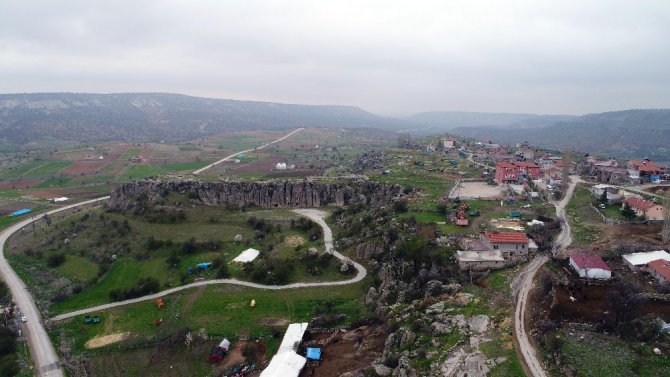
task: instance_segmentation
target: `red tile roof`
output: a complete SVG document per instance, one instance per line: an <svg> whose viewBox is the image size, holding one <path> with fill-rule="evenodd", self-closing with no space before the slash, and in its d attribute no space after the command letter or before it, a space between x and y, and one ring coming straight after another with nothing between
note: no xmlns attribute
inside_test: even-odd
<svg viewBox="0 0 670 377"><path fill-rule="evenodd" d="M653 207L657 205L653 203L636 197L630 197L626 199L625 198L625 202L629 204L632 208L636 208L641 210L645 210Z"/></svg>
<svg viewBox="0 0 670 377"><path fill-rule="evenodd" d="M539 168L539 166L534 163L528 162L516 162L513 164L519 167L530 168Z"/></svg>
<svg viewBox="0 0 670 377"><path fill-rule="evenodd" d="M648 263L648 267L656 272L663 277L666 281L670 281L670 262L666 261L662 259L658 259L660 260L655 260Z"/></svg>
<svg viewBox="0 0 670 377"><path fill-rule="evenodd" d="M580 269L597 268L608 271L611 271L610 267L604 262L600 256L588 254L574 254L569 257L574 261L576 266Z"/></svg>
<svg viewBox="0 0 670 377"><path fill-rule="evenodd" d="M510 163L506 162L498 162L496 165L496 167L507 168L516 168L516 166Z"/></svg>
<svg viewBox="0 0 670 377"><path fill-rule="evenodd" d="M654 161L648 160L630 160L629 163L632 167L641 171L658 171L659 167L655 165Z"/></svg>
<svg viewBox="0 0 670 377"><path fill-rule="evenodd" d="M456 224L456 225L461 226L468 226L469 224L469 220L467 219L457 219Z"/></svg>
<svg viewBox="0 0 670 377"><path fill-rule="evenodd" d="M498 244L527 244L529 241L525 234L520 232L489 232L485 232L485 236L489 239L491 243Z"/></svg>

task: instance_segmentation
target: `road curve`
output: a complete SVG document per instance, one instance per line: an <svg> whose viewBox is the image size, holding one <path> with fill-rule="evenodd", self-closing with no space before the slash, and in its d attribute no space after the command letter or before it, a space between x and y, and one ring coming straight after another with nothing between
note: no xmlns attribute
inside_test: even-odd
<svg viewBox="0 0 670 377"><path fill-rule="evenodd" d="M106 304L62 314L51 318L52 321L59 321L81 315L145 301L152 300L177 292L195 287L220 284L228 284L260 289L278 290L315 287L347 285L359 282L365 278L367 271L363 266L356 262L352 261L353 265L356 270L356 275L352 278L347 280L328 282L298 283L283 285L267 285L233 279L216 279L197 282L169 289L153 294L123 301ZM324 220L328 214L323 211L315 209L297 209L293 211L314 221L322 227L324 235L324 243L326 248L326 252L330 252L340 260L348 260L348 258L333 249L332 231Z"/></svg>
<svg viewBox="0 0 670 377"><path fill-rule="evenodd" d="M197 175L206 170L216 165L226 161L242 153L247 153L255 150L262 149L268 146L279 142L291 136L300 131L304 130L304 128L299 128L287 134L280 138L265 144L259 147L254 148L242 151L235 152L235 153L225 157L224 158L206 166L193 172L194 175Z"/></svg>
<svg viewBox="0 0 670 377"><path fill-rule="evenodd" d="M512 283L513 294L516 302L514 320L514 326L515 336L519 345L519 352L526 367L531 376L536 377L548 377L539 359L531 342L525 327L528 301L528 297L533 285L534 276L543 264L547 262L548 258L543 255L538 255L534 260L530 262L522 272L516 277ZM574 192L576 185L579 179L571 176L571 180L565 193L563 199L557 202L551 202L555 205L557 216L561 224L562 229L555 241L552 253L555 254L561 250L567 248L572 242L572 235L570 226L565 214L565 208L569 202Z"/></svg>
<svg viewBox="0 0 670 377"><path fill-rule="evenodd" d="M0 275L10 290L14 301L23 315L29 319L23 325L32 358L36 368L36 375L50 377L59 377L64 375L60 365L58 357L47 333L42 323L40 314L31 295L26 286L10 266L4 255L4 247L10 236L33 222L42 218L43 214L39 214L18 223L0 232ZM70 205L46 212L47 216L80 206L94 203L108 199L108 196Z"/></svg>

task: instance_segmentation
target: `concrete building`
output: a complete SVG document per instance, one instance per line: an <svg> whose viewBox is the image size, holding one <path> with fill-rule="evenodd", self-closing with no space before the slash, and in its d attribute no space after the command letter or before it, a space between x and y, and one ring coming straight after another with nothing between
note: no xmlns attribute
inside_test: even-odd
<svg viewBox="0 0 670 377"><path fill-rule="evenodd" d="M571 254L569 263L578 274L582 278L592 279L607 280L611 278L611 268L604 262L600 256L588 254L580 254Z"/></svg>
<svg viewBox="0 0 670 377"><path fill-rule="evenodd" d="M664 207L655 203L636 197L632 196L623 200L622 209L627 204L634 210L637 216L642 217L650 221L662 221L664 218Z"/></svg>
<svg viewBox="0 0 670 377"><path fill-rule="evenodd" d="M648 267L649 273L661 284L665 283L670 282L670 261L659 259L661 260L656 260L649 262Z"/></svg>
<svg viewBox="0 0 670 377"><path fill-rule="evenodd" d="M503 258L507 259L527 256L530 250L530 241L524 233L520 232L492 232L486 231L481 239L484 244L486 245L489 250L499 250L502 254Z"/></svg>
<svg viewBox="0 0 670 377"><path fill-rule="evenodd" d="M499 250L466 251L462 251L458 250L456 256L458 261L459 267L462 271L467 270L473 270L475 271L480 270L497 269L505 267L505 260Z"/></svg>

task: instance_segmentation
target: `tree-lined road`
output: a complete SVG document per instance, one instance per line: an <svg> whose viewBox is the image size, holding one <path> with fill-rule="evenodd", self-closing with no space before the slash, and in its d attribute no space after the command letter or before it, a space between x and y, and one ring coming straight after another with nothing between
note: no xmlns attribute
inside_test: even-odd
<svg viewBox="0 0 670 377"><path fill-rule="evenodd" d="M36 368L36 375L50 377L64 376L57 355L49 337L42 323L42 318L28 289L9 264L4 255L5 246L9 237L29 224L42 218L43 214L39 214L18 223L6 229L0 233L0 275L9 288L13 299L22 314L28 319L23 325L33 362ZM46 212L47 217L76 207L97 203L108 199L109 196L70 205Z"/></svg>
<svg viewBox="0 0 670 377"><path fill-rule="evenodd" d="M299 128L287 134L280 138L255 148L252 148L247 150L239 151L213 163L206 166L193 172L194 175L197 175L204 171L209 169L214 166L229 160L234 157L242 153L247 153L256 150L262 149L270 145L280 142L289 137L305 129L303 128Z"/></svg>
<svg viewBox="0 0 670 377"><path fill-rule="evenodd" d="M518 342L520 355L531 376L536 377L548 377L527 333L526 328L526 315L528 304L528 297L533 285L534 276L544 263L548 261L547 257L543 255L539 255L533 260L526 267L514 280L511 285L516 304L515 306L514 327L515 336ZM565 214L565 209L573 194L577 183L582 180L577 176L570 176L571 180L565 193L563 198L559 201L551 203L555 205L557 217L561 224L561 230L554 243L552 253L555 254L562 250L567 248L572 242L572 235L570 225Z"/></svg>

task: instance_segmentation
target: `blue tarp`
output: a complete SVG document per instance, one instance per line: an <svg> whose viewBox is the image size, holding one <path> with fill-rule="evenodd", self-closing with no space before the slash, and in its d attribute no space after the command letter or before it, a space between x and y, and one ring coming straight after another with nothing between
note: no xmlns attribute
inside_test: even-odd
<svg viewBox="0 0 670 377"><path fill-rule="evenodd" d="M18 216L28 213L32 212L32 210L30 209L22 209L11 213L11 216L15 217Z"/></svg>
<svg viewBox="0 0 670 377"><path fill-rule="evenodd" d="M207 269L207 268L211 267L212 263L210 262L202 262L204 263L199 263L195 266L198 268L203 269Z"/></svg>
<svg viewBox="0 0 670 377"><path fill-rule="evenodd" d="M315 360L320 360L321 354L321 349L319 348L307 348L306 356L308 359Z"/></svg>

